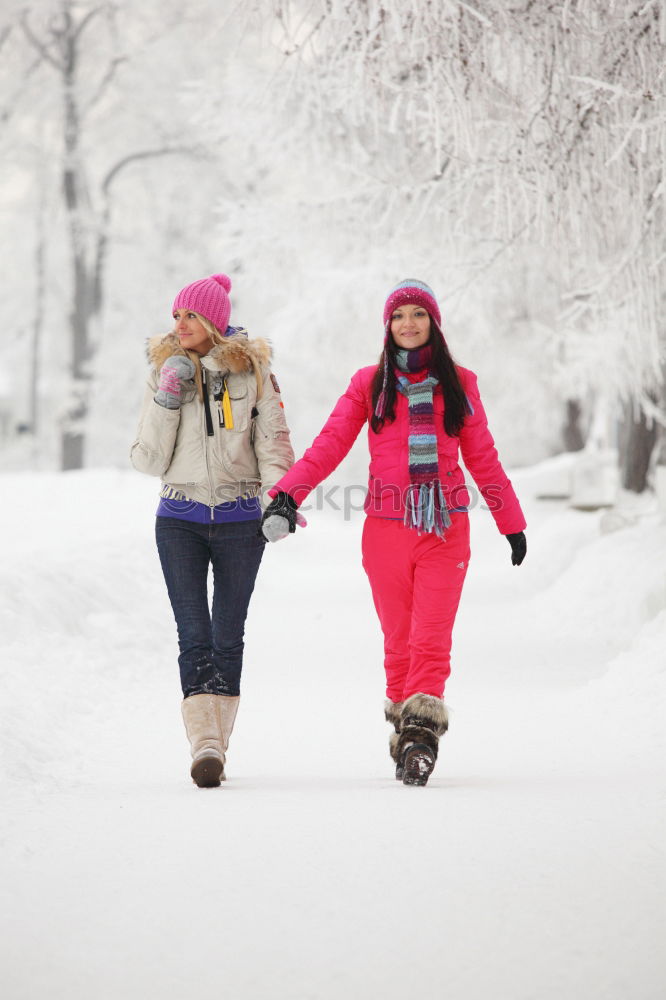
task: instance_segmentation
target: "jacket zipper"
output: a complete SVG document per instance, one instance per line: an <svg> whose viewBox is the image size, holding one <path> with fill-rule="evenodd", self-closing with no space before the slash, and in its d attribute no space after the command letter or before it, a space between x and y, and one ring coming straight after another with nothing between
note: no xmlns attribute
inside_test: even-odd
<svg viewBox="0 0 666 1000"><path fill-rule="evenodd" d="M209 401L206 373L206 369L202 365L202 378L204 409L204 413L206 432L206 440L204 440L204 454L206 469L208 477L211 501L209 505L210 507L210 520L214 523L214 509L215 509L213 488L208 457L208 437L214 436L214 432Z"/></svg>
<svg viewBox="0 0 666 1000"><path fill-rule="evenodd" d="M202 381L204 389L204 404L207 436L210 437L214 436L214 431L210 407L205 370L202 365Z"/></svg>

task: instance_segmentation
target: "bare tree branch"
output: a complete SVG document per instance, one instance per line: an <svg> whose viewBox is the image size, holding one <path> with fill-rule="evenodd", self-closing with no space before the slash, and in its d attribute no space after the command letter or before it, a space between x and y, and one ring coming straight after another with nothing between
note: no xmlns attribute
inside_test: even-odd
<svg viewBox="0 0 666 1000"><path fill-rule="evenodd" d="M82 114L87 114L102 97L112 82L118 68L121 64L128 61L128 56L118 56L113 58L108 67L94 94L84 108Z"/></svg>
<svg viewBox="0 0 666 1000"><path fill-rule="evenodd" d="M89 24L98 14L102 13L105 8L104 5L91 9L85 16L84 16L74 32L72 33L72 37L75 44L79 42L81 36Z"/></svg>
<svg viewBox="0 0 666 1000"><path fill-rule="evenodd" d="M116 163L107 173L102 182L101 188L104 195L108 196L109 190L111 185L118 175L128 166L135 162L158 157L177 154L184 155L202 155L190 146L177 147L177 146L170 147L166 146L159 149L142 151L130 154L126 156Z"/></svg>
<svg viewBox="0 0 666 1000"><path fill-rule="evenodd" d="M20 19L22 28L28 40L45 61L47 61L60 72L64 72L64 64L55 58L49 51L46 46L34 33L28 22L28 11L24 11Z"/></svg>
<svg viewBox="0 0 666 1000"><path fill-rule="evenodd" d="M93 286L93 301L96 309L100 311L102 302L103 276L109 245L109 234L112 209L110 194L111 185L123 170L134 163L167 155L194 155L198 152L191 147L164 147L160 149L147 150L127 155L115 164L107 173L102 183L102 190L104 197L104 202L100 219L92 272Z"/></svg>

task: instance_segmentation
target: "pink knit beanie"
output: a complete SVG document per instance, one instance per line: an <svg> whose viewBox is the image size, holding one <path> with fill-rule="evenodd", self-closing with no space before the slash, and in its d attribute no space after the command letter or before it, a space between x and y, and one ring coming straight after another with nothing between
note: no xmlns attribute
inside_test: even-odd
<svg viewBox="0 0 666 1000"><path fill-rule="evenodd" d="M441 331L441 314L433 291L428 285L415 279L408 279L401 282L392 289L385 303L383 317L385 327L387 327L393 311L401 305L410 304L421 305L435 321L437 326Z"/></svg>
<svg viewBox="0 0 666 1000"><path fill-rule="evenodd" d="M226 274L215 274L210 277L198 280L183 288L176 297L173 304L172 311L179 309L187 309L197 313L211 322L223 335L227 331L231 310L231 304L228 293L231 289L231 280Z"/></svg>

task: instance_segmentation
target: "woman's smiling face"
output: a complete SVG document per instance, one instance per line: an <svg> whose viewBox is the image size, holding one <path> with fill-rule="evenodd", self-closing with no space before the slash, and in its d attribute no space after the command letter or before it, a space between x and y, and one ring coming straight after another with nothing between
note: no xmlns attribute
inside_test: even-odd
<svg viewBox="0 0 666 1000"><path fill-rule="evenodd" d="M176 309L173 314L174 322L174 331L179 337L181 347L202 354L206 354L212 346L210 335L201 322L197 314L190 310L184 309Z"/></svg>
<svg viewBox="0 0 666 1000"><path fill-rule="evenodd" d="M398 306L392 313L390 324L390 331L394 341L398 347L407 350L420 347L428 342L430 334L430 317L426 309L419 305L412 304Z"/></svg>

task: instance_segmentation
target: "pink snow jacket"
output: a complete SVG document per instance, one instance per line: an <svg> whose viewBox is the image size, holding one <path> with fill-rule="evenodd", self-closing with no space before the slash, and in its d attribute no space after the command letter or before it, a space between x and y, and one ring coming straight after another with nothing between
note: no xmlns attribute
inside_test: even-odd
<svg viewBox="0 0 666 1000"><path fill-rule="evenodd" d="M440 478L448 510L469 508L471 500L458 459L460 453L501 533L510 534L525 530L526 522L514 490L500 463L480 397L475 373L461 367L456 367L472 411L467 417L458 436L448 436L443 426L444 402L441 388L437 385L433 397L438 449ZM353 377L345 393L341 396L322 430L301 458L268 492L272 498L279 490L289 493L300 506L308 494L334 470L347 454L363 426L372 416L372 382L377 367L373 365L360 369ZM368 427L370 458L368 491L364 506L366 514L380 517L401 518L405 511L404 499L410 483L408 464L408 405L405 396L397 393L394 422L386 422L378 434Z"/></svg>

